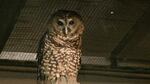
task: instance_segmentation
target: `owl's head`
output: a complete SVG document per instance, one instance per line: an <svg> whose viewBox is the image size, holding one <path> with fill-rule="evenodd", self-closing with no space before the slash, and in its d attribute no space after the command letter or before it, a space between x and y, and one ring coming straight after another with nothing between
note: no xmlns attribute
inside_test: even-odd
<svg viewBox="0 0 150 84"><path fill-rule="evenodd" d="M54 33L60 35L64 37L70 37L75 35L79 35L83 33L84 27L83 22L80 15L73 11L61 10L59 10L52 15L50 20L48 24L49 24L48 30L49 30Z"/></svg>

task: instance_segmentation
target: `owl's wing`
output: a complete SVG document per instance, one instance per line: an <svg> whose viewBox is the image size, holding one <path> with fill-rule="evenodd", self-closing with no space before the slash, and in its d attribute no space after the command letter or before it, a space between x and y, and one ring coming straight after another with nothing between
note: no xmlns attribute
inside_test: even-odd
<svg viewBox="0 0 150 84"><path fill-rule="evenodd" d="M46 31L40 40L38 44L37 57L36 56L37 64L37 75L38 77L37 78L38 80L41 79L40 69L41 63L43 56L43 54L44 50L43 52L44 46L44 41L47 33Z"/></svg>
<svg viewBox="0 0 150 84"><path fill-rule="evenodd" d="M46 31L40 40L38 44L37 55L36 59L38 60L38 63L41 61L43 54L44 43L45 37L47 33Z"/></svg>

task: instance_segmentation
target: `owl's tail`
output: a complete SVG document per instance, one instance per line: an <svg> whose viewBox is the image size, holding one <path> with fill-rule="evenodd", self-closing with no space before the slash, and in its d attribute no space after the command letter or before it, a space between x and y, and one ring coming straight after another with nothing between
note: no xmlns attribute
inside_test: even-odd
<svg viewBox="0 0 150 84"><path fill-rule="evenodd" d="M37 84L69 84L67 79L64 77L60 77L59 79L53 80L46 80L48 79L42 80L37 80Z"/></svg>
<svg viewBox="0 0 150 84"><path fill-rule="evenodd" d="M63 76L55 80L46 80L48 79L42 80L38 80L38 83L36 84L81 84L79 83L75 80L73 79L75 78L68 78Z"/></svg>

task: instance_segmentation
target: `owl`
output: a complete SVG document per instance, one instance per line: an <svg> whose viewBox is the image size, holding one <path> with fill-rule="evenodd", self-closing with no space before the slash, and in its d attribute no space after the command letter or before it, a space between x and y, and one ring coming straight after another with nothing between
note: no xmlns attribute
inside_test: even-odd
<svg viewBox="0 0 150 84"><path fill-rule="evenodd" d="M38 57L38 80L42 81L41 82L41 84L79 84L77 81L78 72L80 68L81 55L82 55L81 49L82 37L84 29L84 26L83 21L80 15L77 13L73 11L63 10L59 10L53 14L52 15L47 24L47 31L43 37L39 48Z"/></svg>

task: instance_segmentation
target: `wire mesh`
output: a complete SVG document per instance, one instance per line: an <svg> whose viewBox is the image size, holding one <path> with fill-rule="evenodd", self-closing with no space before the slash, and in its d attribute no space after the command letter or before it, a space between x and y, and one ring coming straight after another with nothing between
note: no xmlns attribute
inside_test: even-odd
<svg viewBox="0 0 150 84"><path fill-rule="evenodd" d="M43 35L46 30L47 26L46 24L51 14L60 9L63 9L77 11L83 18L86 28L83 39L83 52L84 57L82 57L82 63L84 64L101 65L110 65L110 61L109 58L111 54L111 53L118 44L120 41L126 34L136 23L139 17L141 17L144 13L144 12L149 5L145 3L142 3L137 1L136 3L123 1L113 0L27 0L25 5L23 9L21 11L20 15L17 19L17 21L11 34L8 39L0 56L0 59L11 59L34 61L36 53L38 47L38 43L40 39ZM19 54L17 55L16 55L17 52ZM14 56L13 53L15 53L15 54ZM30 55L33 54L34 52L34 55Z"/></svg>

